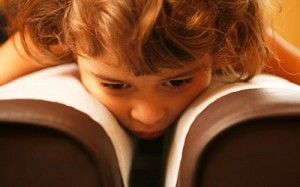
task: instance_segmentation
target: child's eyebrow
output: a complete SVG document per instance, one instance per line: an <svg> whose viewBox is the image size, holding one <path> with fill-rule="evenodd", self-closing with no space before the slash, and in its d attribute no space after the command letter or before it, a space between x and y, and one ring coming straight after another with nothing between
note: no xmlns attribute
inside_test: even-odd
<svg viewBox="0 0 300 187"><path fill-rule="evenodd" d="M201 66L199 66L194 68L186 71L180 72L176 74L173 73L173 75L164 75L164 73L158 73L157 75L163 78L163 80L167 80L174 79L182 77L193 76L194 74L200 72L198 71L203 71L203 67ZM90 75L91 73L95 78L110 82L125 82L125 81L113 78L106 75L103 75L99 73L94 73L96 72L89 71Z"/></svg>
<svg viewBox="0 0 300 187"><path fill-rule="evenodd" d="M199 67L196 67L192 69L186 70L188 71L180 72L178 73L170 76L166 76L162 75L162 76L165 80L170 79L174 79L178 78L183 77L191 76L200 71L203 71L203 67L201 66L197 66Z"/></svg>
<svg viewBox="0 0 300 187"><path fill-rule="evenodd" d="M103 75L101 75L101 74L90 71L90 75L91 73L95 78L110 82L124 82L124 81L113 78Z"/></svg>

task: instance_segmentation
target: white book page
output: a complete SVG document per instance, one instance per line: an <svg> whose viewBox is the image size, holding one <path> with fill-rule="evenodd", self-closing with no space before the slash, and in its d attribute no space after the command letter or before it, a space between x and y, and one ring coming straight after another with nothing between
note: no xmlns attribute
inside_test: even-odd
<svg viewBox="0 0 300 187"><path fill-rule="evenodd" d="M131 162L133 154L134 144L133 140L119 125L117 121L109 111L99 102L87 92L81 84L79 79L77 65L75 64L65 64L35 72L22 77L0 87L0 100L19 99L28 99L41 100L59 103L72 107L87 114L95 121L102 126L110 138L116 152L122 177L125 187L128 187Z"/></svg>
<svg viewBox="0 0 300 187"><path fill-rule="evenodd" d="M233 83L224 84L215 82L212 86L197 98L188 108L181 117L178 122L176 127L175 132L174 138L170 148L169 156L167 159L166 175L165 182L165 187L175 187L177 181L183 149L186 137L189 130L193 122L199 113L200 113L210 104L217 100L217 99L229 94L243 90L251 89L264 88L278 88L296 90L300 91L300 86L299 86L281 78L266 74L258 75L249 82Z"/></svg>

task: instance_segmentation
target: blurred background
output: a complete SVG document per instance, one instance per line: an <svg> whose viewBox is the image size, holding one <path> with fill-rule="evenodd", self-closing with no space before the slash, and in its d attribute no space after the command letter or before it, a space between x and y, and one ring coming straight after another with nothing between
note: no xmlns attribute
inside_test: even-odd
<svg viewBox="0 0 300 187"><path fill-rule="evenodd" d="M272 20L275 30L279 33L290 42L300 48L300 0L273 0L276 1L275 4L280 4L280 9L279 11L276 7L274 15L273 13L274 16Z"/></svg>

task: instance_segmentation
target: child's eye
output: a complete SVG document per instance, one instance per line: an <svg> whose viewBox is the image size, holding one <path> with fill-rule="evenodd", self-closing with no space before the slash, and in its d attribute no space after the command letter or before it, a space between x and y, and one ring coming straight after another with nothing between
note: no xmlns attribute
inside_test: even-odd
<svg viewBox="0 0 300 187"><path fill-rule="evenodd" d="M163 83L164 86L171 87L176 87L174 88L179 87L180 87L191 82L192 78L189 78L185 79L179 79L169 80Z"/></svg>
<svg viewBox="0 0 300 187"><path fill-rule="evenodd" d="M108 88L114 90L118 90L130 88L130 85L125 83L101 83L102 86L106 88Z"/></svg>

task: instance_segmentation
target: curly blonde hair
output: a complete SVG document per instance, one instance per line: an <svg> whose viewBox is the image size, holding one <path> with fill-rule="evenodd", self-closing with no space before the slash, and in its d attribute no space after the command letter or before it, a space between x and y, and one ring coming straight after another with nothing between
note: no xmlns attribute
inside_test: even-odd
<svg viewBox="0 0 300 187"><path fill-rule="evenodd" d="M116 55L121 63L125 63L136 75L156 73L162 68L179 68L189 64L189 62L197 60L201 63L201 57L205 54L213 55L214 61L211 67L218 74L232 75L239 80L248 80L260 71L269 53L265 42L266 24L266 8L267 0L46 0L10 0L6 2L6 15L11 18L10 27L11 33L18 30L21 34L26 49L26 36L29 36L38 49L45 55L56 60L70 60L78 55L93 57L98 57L106 53L111 53ZM62 44L68 49L62 54L58 55L52 52L50 45Z"/></svg>

